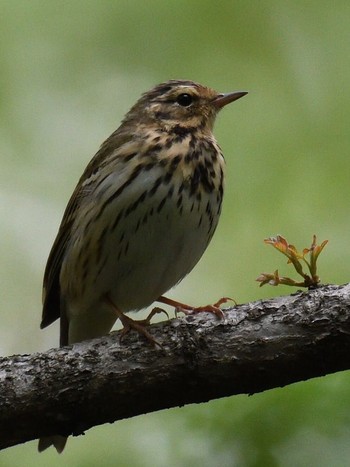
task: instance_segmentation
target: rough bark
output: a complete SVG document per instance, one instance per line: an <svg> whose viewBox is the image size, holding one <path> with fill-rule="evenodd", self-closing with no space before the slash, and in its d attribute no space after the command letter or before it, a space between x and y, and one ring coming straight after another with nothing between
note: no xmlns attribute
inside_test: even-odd
<svg viewBox="0 0 350 467"><path fill-rule="evenodd" d="M85 342L72 346L29 355L17 355L0 359L0 449L50 434L80 434L93 426L154 411L241 393L253 393L350 368L350 284L342 286L325 286L315 290L238 306L225 311L225 320L220 320L206 313L172 320L152 325L149 329L153 336L162 343L163 348L154 348L142 337L134 333L128 334L120 344L118 331L103 338Z"/></svg>

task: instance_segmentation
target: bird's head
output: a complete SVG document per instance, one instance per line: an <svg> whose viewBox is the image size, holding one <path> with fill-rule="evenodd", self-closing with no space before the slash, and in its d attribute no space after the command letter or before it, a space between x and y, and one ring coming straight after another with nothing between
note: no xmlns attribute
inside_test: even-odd
<svg viewBox="0 0 350 467"><path fill-rule="evenodd" d="M147 125L156 125L168 131L175 127L190 128L200 128L204 131L211 131L218 111L227 104L234 101L247 94L248 92L240 91L223 94L219 93L212 89L191 81L183 80L170 80L170 81L160 84L142 95L138 102L133 106L124 119L124 124L130 122L137 122Z"/></svg>

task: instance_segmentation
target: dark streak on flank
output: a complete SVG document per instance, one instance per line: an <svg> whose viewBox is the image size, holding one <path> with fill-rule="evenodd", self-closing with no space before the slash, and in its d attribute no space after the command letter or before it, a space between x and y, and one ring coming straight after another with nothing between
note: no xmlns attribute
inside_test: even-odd
<svg viewBox="0 0 350 467"><path fill-rule="evenodd" d="M196 192L199 186L200 182L200 172L198 166L196 166L193 171L193 173L190 180L190 196L193 196Z"/></svg>
<svg viewBox="0 0 350 467"><path fill-rule="evenodd" d="M174 192L174 185L172 185L169 190L167 194L167 198L169 198L169 200L172 196Z"/></svg>
<svg viewBox="0 0 350 467"><path fill-rule="evenodd" d="M206 206L206 212L208 215L211 211L211 207L209 199Z"/></svg>
<svg viewBox="0 0 350 467"><path fill-rule="evenodd" d="M83 276L87 277L88 265L89 261L89 257L87 256L86 256L83 262L82 267L83 272ZM86 282L84 282L86 281L82 282L83 286L83 290L84 290Z"/></svg>
<svg viewBox="0 0 350 467"><path fill-rule="evenodd" d="M103 230L97 242L96 261L98 263L99 263L101 258L104 242L109 229L108 230L108 226L106 226Z"/></svg>
<svg viewBox="0 0 350 467"><path fill-rule="evenodd" d="M162 182L162 176L159 176L154 183L152 188L149 191L149 197L153 196L155 194Z"/></svg>
<svg viewBox="0 0 350 467"><path fill-rule="evenodd" d="M163 179L163 182L165 185L169 184L172 178L172 172L167 172Z"/></svg>
<svg viewBox="0 0 350 467"><path fill-rule="evenodd" d="M99 220L103 213L106 207L121 195L122 192L129 186L130 186L140 173L144 165L140 164L134 168L134 169L130 176L119 189L114 192L113 195L108 198L103 204L99 212L95 218L95 222Z"/></svg>
<svg viewBox="0 0 350 467"><path fill-rule="evenodd" d="M179 207L182 206L183 197L184 196L180 195L177 200L177 205L176 203L177 208L181 208Z"/></svg>
<svg viewBox="0 0 350 467"><path fill-rule="evenodd" d="M138 230L140 226L141 222L141 220L139 219L135 228L134 232L137 233Z"/></svg>
<svg viewBox="0 0 350 467"><path fill-rule="evenodd" d="M143 167L144 170L147 171L148 171L155 167L156 163L154 162L150 162L146 164Z"/></svg>
<svg viewBox="0 0 350 467"><path fill-rule="evenodd" d="M115 230L122 217L124 213L124 209L122 209L119 213L114 222L110 230L112 233Z"/></svg>
<svg viewBox="0 0 350 467"><path fill-rule="evenodd" d="M223 195L223 182L224 176L222 168L220 168L220 176L219 193L222 201Z"/></svg>
<svg viewBox="0 0 350 467"><path fill-rule="evenodd" d="M198 170L200 174L200 178L201 184L206 192L209 193L210 193L214 190L214 186L213 182L209 176L208 171L202 164L198 164Z"/></svg>
<svg viewBox="0 0 350 467"><path fill-rule="evenodd" d="M184 182L182 182L179 187L178 192L178 194L181 194L183 191L185 187L185 186Z"/></svg>
<svg viewBox="0 0 350 467"><path fill-rule="evenodd" d="M157 213L161 213L160 212L164 206L164 205L166 201L167 197L164 197L162 201L159 204L157 208Z"/></svg>
<svg viewBox="0 0 350 467"><path fill-rule="evenodd" d="M134 203L129 206L126 210L124 215L125 219L132 211L136 210L139 204L142 204L146 197L148 192L145 190Z"/></svg>
<svg viewBox="0 0 350 467"><path fill-rule="evenodd" d="M210 234L211 231L213 227L213 224L214 218L211 206L209 199L206 206L206 212L209 222L208 234Z"/></svg>
<svg viewBox="0 0 350 467"><path fill-rule="evenodd" d="M84 292L85 288L85 284L87 279L88 273L87 269L84 269L82 277L82 292Z"/></svg>
<svg viewBox="0 0 350 467"><path fill-rule="evenodd" d="M126 244L125 248L124 249L124 254L126 255L128 251L129 247L129 240Z"/></svg>

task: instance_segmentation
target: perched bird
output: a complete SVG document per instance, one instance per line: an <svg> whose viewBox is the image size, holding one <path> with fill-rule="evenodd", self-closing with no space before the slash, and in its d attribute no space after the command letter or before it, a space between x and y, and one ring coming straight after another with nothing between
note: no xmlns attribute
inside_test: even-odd
<svg viewBox="0 0 350 467"><path fill-rule="evenodd" d="M101 146L84 171L68 203L55 241L49 256L44 276L42 329L59 318L61 323L60 338L61 346L108 334L118 317L124 327L124 333L133 328L154 343L154 339L145 327L149 320L138 321L130 319L125 313L142 309L156 301L172 305L186 312L210 311L220 315L220 305L225 299L207 307L194 308L167 298L162 295L184 278L198 262L213 236L221 212L224 184L224 157L212 133L215 117L222 107L244 96L246 92L219 93L209 88L188 80L171 80L155 87L143 95L125 116L120 126ZM40 452L53 444L59 453L63 450L66 438L62 436L53 436L39 440Z"/></svg>

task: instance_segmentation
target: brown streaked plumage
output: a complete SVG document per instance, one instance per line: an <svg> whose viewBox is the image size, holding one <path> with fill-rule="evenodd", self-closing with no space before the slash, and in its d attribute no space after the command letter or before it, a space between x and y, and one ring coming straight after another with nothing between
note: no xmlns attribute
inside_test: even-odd
<svg viewBox="0 0 350 467"><path fill-rule="evenodd" d="M125 116L120 127L106 140L86 168L75 189L66 209L46 266L44 279L42 329L60 317L61 323L60 346L107 334L116 320L120 319L126 331L132 328L146 336L152 343L156 342L144 327L146 323L132 320L125 313L142 309L156 301L180 307L184 310L193 310L188 306L168 299L162 295L189 273L203 254L215 231L221 210L224 178L224 159L212 132L214 121L218 111L225 105L243 96L246 92L223 94L191 81L173 80L161 84L144 94ZM53 444L60 453L64 448L65 436L55 436L40 440L39 451ZM216 305L194 309L198 311L208 310L220 315L219 301Z"/></svg>

